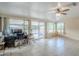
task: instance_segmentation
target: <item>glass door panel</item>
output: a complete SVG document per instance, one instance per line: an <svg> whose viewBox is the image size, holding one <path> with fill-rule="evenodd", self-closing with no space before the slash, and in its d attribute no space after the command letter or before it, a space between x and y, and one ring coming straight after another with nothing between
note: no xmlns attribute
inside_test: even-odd
<svg viewBox="0 0 79 59"><path fill-rule="evenodd" d="M55 23L48 23L47 25L47 29L48 33L55 32Z"/></svg>
<svg viewBox="0 0 79 59"><path fill-rule="evenodd" d="M44 38L45 34L45 24L42 22L40 22L39 25L39 38Z"/></svg>
<svg viewBox="0 0 79 59"><path fill-rule="evenodd" d="M63 35L64 29L64 23L57 23L57 29L58 33L62 33Z"/></svg>
<svg viewBox="0 0 79 59"><path fill-rule="evenodd" d="M32 33L35 39L38 39L38 22L32 21L31 23Z"/></svg>
<svg viewBox="0 0 79 59"><path fill-rule="evenodd" d="M32 28L32 33L35 39L42 38L44 38L45 32L44 33L45 29L45 24L42 22L36 22L32 21L32 26L31 24Z"/></svg>

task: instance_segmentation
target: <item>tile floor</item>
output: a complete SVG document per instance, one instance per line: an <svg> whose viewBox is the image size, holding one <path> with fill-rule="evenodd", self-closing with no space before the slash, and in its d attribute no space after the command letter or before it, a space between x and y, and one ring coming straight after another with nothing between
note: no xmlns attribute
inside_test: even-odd
<svg viewBox="0 0 79 59"><path fill-rule="evenodd" d="M55 37L57 38L47 39L40 39L30 43L30 44L22 46L15 48L10 48L5 50L4 55L5 56L79 56L79 41L77 40L73 40L68 38L60 37ZM4 54L3 53L3 51L0 51L0 55Z"/></svg>

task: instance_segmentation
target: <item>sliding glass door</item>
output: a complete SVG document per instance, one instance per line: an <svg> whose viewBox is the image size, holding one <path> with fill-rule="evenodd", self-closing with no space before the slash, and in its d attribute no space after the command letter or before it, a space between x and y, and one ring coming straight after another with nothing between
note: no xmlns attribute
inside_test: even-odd
<svg viewBox="0 0 79 59"><path fill-rule="evenodd" d="M48 33L52 33L56 31L55 28L55 26L56 28L55 23L47 23L47 31Z"/></svg>
<svg viewBox="0 0 79 59"><path fill-rule="evenodd" d="M57 32L63 34L64 32L64 23L57 23Z"/></svg>
<svg viewBox="0 0 79 59"><path fill-rule="evenodd" d="M32 33L35 39L38 39L39 28L38 27L38 22L32 21L31 23Z"/></svg>
<svg viewBox="0 0 79 59"><path fill-rule="evenodd" d="M39 22L33 21L31 23L32 33L35 39L42 38L44 38L44 34L45 34L44 30L46 30L44 28L45 26L43 22Z"/></svg>
<svg viewBox="0 0 79 59"><path fill-rule="evenodd" d="M40 22L39 25L39 38L44 38L45 36L45 23L44 22Z"/></svg>

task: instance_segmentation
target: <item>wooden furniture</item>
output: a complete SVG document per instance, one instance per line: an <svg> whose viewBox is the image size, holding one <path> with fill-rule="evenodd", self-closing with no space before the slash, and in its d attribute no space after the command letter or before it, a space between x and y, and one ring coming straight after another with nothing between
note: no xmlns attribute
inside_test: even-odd
<svg viewBox="0 0 79 59"><path fill-rule="evenodd" d="M52 32L52 37L58 37L59 36L58 32L54 32L53 34Z"/></svg>

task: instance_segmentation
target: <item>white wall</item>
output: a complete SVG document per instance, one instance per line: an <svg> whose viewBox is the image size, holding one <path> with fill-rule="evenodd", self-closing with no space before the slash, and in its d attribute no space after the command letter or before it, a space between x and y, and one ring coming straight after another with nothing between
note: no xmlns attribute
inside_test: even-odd
<svg viewBox="0 0 79 59"><path fill-rule="evenodd" d="M79 18L76 18L72 19L68 19L64 20L65 24L65 36L66 36L73 39L78 40L79 40Z"/></svg>

